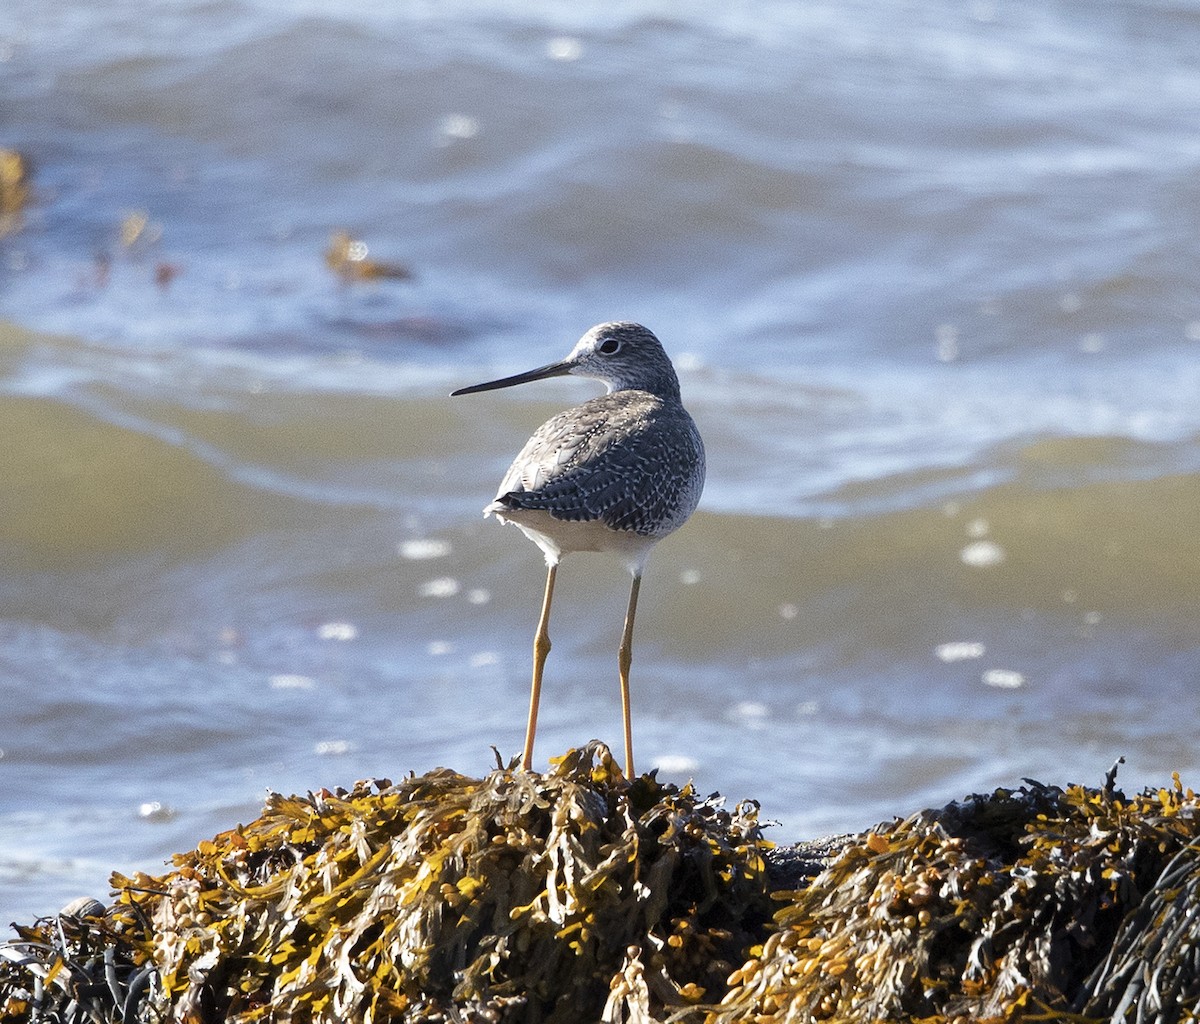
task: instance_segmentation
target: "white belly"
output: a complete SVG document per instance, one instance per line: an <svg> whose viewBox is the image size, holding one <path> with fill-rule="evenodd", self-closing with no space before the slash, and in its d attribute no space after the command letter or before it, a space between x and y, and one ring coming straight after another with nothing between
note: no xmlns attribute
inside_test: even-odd
<svg viewBox="0 0 1200 1024"><path fill-rule="evenodd" d="M542 510L506 510L492 510L499 520L516 526L544 552L548 564L557 564L563 555L581 551L607 552L616 555L634 574L639 574L649 553L659 538L642 536L632 531L612 530L600 521L566 521L554 518Z"/></svg>

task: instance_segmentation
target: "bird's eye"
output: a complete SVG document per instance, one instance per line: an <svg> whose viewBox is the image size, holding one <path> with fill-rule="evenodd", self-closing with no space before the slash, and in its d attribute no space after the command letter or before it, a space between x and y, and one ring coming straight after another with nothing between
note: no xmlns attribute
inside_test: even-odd
<svg viewBox="0 0 1200 1024"><path fill-rule="evenodd" d="M602 342L598 348L601 353L608 354L615 354L620 348L620 340L609 338Z"/></svg>

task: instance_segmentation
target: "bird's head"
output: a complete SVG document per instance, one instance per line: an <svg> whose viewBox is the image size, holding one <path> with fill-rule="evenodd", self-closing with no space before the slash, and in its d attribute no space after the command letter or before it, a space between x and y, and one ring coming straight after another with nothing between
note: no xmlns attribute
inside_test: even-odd
<svg viewBox="0 0 1200 1024"><path fill-rule="evenodd" d="M673 367L661 344L652 332L642 325L626 321L600 323L585 333L565 359L516 375L460 389L451 394L460 395L501 388L555 376L574 375L603 381L610 392L631 389L643 390L666 397L679 397L678 380Z"/></svg>

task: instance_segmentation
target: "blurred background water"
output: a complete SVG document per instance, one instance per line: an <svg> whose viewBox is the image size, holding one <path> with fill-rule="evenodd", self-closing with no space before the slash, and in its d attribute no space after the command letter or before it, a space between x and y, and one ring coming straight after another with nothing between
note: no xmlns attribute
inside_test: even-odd
<svg viewBox="0 0 1200 1024"><path fill-rule="evenodd" d="M255 0L6 0L0 19L0 146L29 157L34 194L0 241L0 707L0 921L28 919L83 893L105 896L109 870L159 869L168 855L256 813L265 790L301 791L447 765L474 774L519 751L543 566L536 547L479 514L522 441L546 415L595 393L595 384L567 380L450 401L450 389L560 358L593 322L637 318L664 340L709 450L709 484L699 513L654 554L644 584L633 675L638 766L731 798L759 798L778 842L852 828L1029 777L1096 783L1120 754L1126 786L1197 781L1200 714L1200 6L1166 1L696 2L362 4ZM628 579L618 564L582 554L560 573L538 761L598 735L620 745L615 656ZM324 256L339 231L359 260L331 269ZM404 266L412 276L357 279L370 260Z"/></svg>

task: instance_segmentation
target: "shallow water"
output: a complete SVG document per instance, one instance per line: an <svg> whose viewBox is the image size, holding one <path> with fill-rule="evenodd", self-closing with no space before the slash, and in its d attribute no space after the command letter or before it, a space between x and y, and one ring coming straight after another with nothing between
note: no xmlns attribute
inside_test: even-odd
<svg viewBox="0 0 1200 1024"><path fill-rule="evenodd" d="M356 5L181 1L107 6L15 0L0 33L0 142L33 158L37 195L21 230L0 240L0 318L0 400L0 920L20 920L105 888L109 870L145 868L256 811L264 789L303 790L446 765L479 773L521 745L531 636L544 570L532 544L478 515L511 457L542 418L595 392L586 382L555 382L449 401L449 389L559 358L592 322L626 316L649 323L671 352L710 455L702 509L653 555L643 590L633 676L639 767L762 804L779 840L850 828L1023 778L1096 782L1121 754L1128 786L1195 780L1200 709L1200 305L1195 298L1200 17L1172 5L821 4L524 6L466 4L361 12ZM560 573L538 754L542 759L594 736L620 740L614 653L628 582L619 565L581 554ZM412 280L340 283L322 260L332 232L343 229L414 273ZM131 246L120 239L136 210L148 223Z"/></svg>

